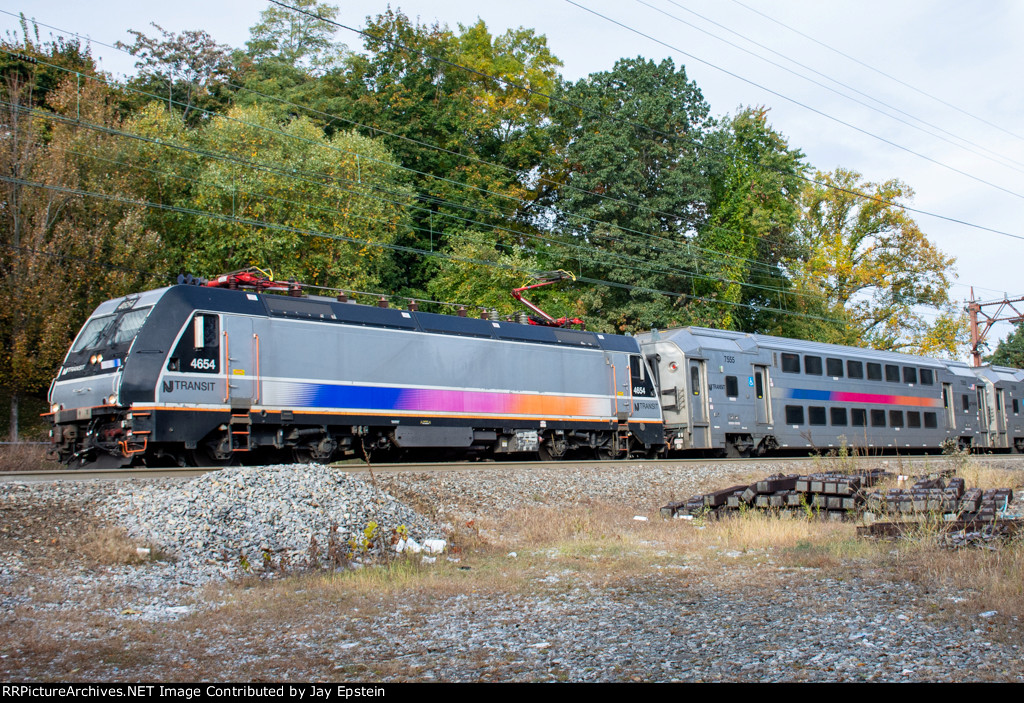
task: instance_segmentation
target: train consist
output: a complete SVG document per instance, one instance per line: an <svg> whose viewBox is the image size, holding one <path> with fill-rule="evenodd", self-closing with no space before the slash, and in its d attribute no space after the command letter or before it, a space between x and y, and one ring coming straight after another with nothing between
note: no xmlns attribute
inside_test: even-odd
<svg viewBox="0 0 1024 703"><path fill-rule="evenodd" d="M690 450L745 455L783 449L825 449L840 445L899 450L938 450L948 439L973 448L1024 451L1024 422L1020 417L1024 372L1000 367L972 368L960 363L742 333L686 328L627 337L564 328L361 305L347 300L303 295L295 285L285 296L259 287L244 291L216 285L177 285L101 303L77 336L50 388L52 454L71 467L253 463L293 459L327 461L349 456L491 456L534 454L546 459L645 456Z"/></svg>
<svg viewBox="0 0 1024 703"><path fill-rule="evenodd" d="M736 457L782 449L828 450L844 443L851 447L902 452L937 450L951 442L958 446L982 450L1024 451L1024 418L1021 413L1024 396L1024 371L996 366L973 368L961 362L933 359L889 352L703 328L686 328L638 335L641 347L655 374L664 416L666 443L670 450L713 449Z"/></svg>

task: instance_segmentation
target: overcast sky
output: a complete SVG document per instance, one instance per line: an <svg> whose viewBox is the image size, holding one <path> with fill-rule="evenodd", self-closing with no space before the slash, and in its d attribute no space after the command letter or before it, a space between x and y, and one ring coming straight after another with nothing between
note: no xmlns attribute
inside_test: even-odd
<svg viewBox="0 0 1024 703"><path fill-rule="evenodd" d="M390 3L412 18L453 27L484 19L493 35L521 25L546 35L553 53L564 62L563 75L570 80L611 68L618 57L672 58L699 86L717 117L747 105L766 105L771 123L819 169L852 168L872 180L902 179L916 191L913 208L1014 235L1010 237L918 213L916 221L938 247L957 258L957 281L950 293L961 302L968 298L970 285L981 300L1024 295L1024 227L1021 216L1024 204L1024 90L1020 89L1024 60L1024 3L1011 0L958 1L944 0L532 0L473 3L460 0L413 0ZM108 0L0 0L0 9L88 36L100 43L131 42L127 29L147 30L151 21L170 31L205 29L219 42L242 48L266 3L261 0L178 0L166 2ZM339 22L355 27L387 8L387 1L340 2ZM133 71L133 57L103 46L93 46L102 68L118 75ZM704 30L877 108L873 110L699 31ZM363 49L358 34L340 29L336 38L354 50ZM18 20L0 14L0 29L14 29ZM1001 338L1011 329L1003 324L993 331ZM583 8L606 15L618 25Z"/></svg>

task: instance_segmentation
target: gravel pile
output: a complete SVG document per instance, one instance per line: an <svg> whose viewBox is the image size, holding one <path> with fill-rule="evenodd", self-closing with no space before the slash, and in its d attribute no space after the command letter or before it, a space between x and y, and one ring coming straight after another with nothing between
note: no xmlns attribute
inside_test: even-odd
<svg viewBox="0 0 1024 703"><path fill-rule="evenodd" d="M327 565L388 549L397 530L403 527L415 541L440 537L440 529L389 495L374 488L370 481L337 472L319 464L232 468L205 475L184 483L159 482L118 487L100 508L102 514L119 522L134 536L172 554L182 571L209 572L210 568L256 570L271 568ZM372 538L367 540L367 528L373 523L378 526Z"/></svg>

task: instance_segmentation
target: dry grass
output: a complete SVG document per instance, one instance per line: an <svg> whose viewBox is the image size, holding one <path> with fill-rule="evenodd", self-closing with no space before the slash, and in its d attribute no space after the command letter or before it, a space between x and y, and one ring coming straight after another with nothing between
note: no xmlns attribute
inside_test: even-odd
<svg viewBox="0 0 1024 703"><path fill-rule="evenodd" d="M45 458L48 445L20 443L18 444L8 444L0 445L0 471L32 471L55 470L63 468L59 463Z"/></svg>
<svg viewBox="0 0 1024 703"><path fill-rule="evenodd" d="M139 564L159 556L143 544L129 537L127 533L123 528L115 527L103 527L89 531L83 535L77 546L81 554L94 564L107 565ZM149 550L143 553L139 550Z"/></svg>

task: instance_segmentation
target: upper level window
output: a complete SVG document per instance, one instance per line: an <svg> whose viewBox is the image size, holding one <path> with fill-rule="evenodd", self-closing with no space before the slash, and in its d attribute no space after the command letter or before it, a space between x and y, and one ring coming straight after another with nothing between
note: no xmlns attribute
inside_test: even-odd
<svg viewBox="0 0 1024 703"><path fill-rule="evenodd" d="M821 357L816 356L804 355L805 373L811 375L822 375L822 362Z"/></svg>
<svg viewBox="0 0 1024 703"><path fill-rule="evenodd" d="M828 376L837 377L843 377L843 363L842 359L826 358L826 368Z"/></svg>
<svg viewBox="0 0 1024 703"><path fill-rule="evenodd" d="M800 362L799 355L790 353L782 353L782 371L789 373L800 373Z"/></svg>
<svg viewBox="0 0 1024 703"><path fill-rule="evenodd" d="M881 381L883 377L882 374L881 365L878 363L869 362L867 365L867 376L868 380L877 381Z"/></svg>
<svg viewBox="0 0 1024 703"><path fill-rule="evenodd" d="M852 379L859 379L863 378L863 365L861 361L848 360L847 363L847 376Z"/></svg>
<svg viewBox="0 0 1024 703"><path fill-rule="evenodd" d="M885 374L887 382L900 382L900 372L899 367L895 365L891 365L887 364L885 367Z"/></svg>

